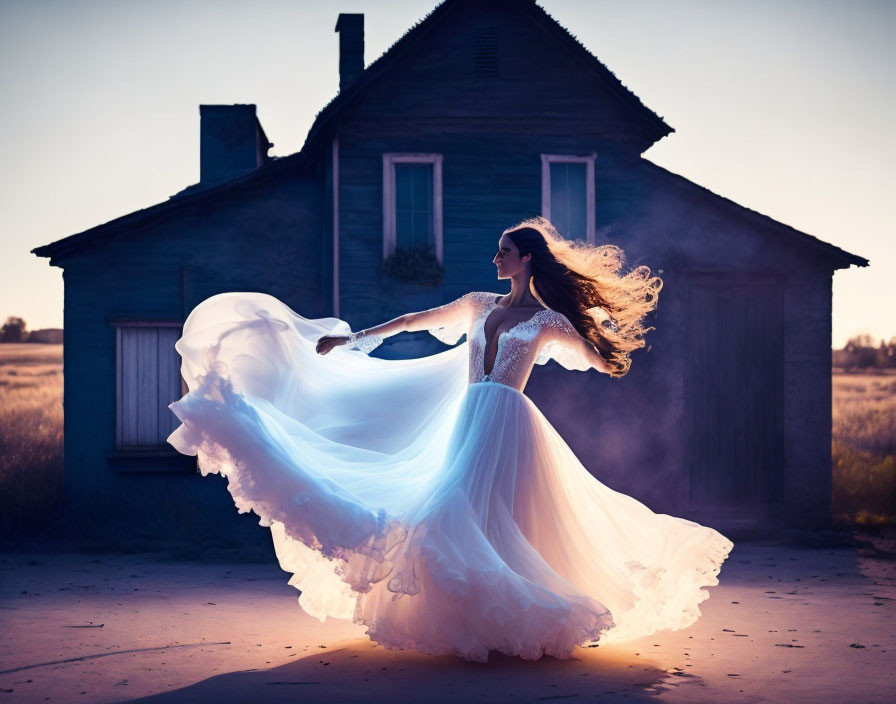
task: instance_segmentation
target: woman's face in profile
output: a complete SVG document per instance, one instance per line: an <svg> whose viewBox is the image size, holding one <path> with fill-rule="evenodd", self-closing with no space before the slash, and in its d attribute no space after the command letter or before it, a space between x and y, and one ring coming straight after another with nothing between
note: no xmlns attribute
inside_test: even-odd
<svg viewBox="0 0 896 704"><path fill-rule="evenodd" d="M499 240L498 245L498 251L493 260L497 270L498 279L503 279L510 278L525 268L525 263L531 259L531 254L528 254L521 258L518 249L511 239L507 234L503 234Z"/></svg>

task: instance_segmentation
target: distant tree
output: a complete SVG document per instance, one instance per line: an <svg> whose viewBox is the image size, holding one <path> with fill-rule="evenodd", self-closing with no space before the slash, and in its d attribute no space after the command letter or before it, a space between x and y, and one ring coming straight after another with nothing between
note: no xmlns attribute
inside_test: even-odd
<svg viewBox="0 0 896 704"><path fill-rule="evenodd" d="M847 342L846 350L851 351L862 348L875 348L875 341L872 335L867 333L862 333L852 338Z"/></svg>
<svg viewBox="0 0 896 704"><path fill-rule="evenodd" d="M848 341L842 350L832 350L832 360L834 366L850 369L881 368L896 368L896 337L891 338L889 343L882 340L878 343L871 334L864 333L855 336Z"/></svg>
<svg viewBox="0 0 896 704"><path fill-rule="evenodd" d="M22 318L14 316L9 316L6 321L0 329L0 342L20 342L26 340L26 322Z"/></svg>

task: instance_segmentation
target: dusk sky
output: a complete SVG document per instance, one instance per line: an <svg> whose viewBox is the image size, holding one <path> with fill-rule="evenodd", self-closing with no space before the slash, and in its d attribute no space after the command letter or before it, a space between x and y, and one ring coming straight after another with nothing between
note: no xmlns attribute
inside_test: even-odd
<svg viewBox="0 0 896 704"><path fill-rule="evenodd" d="M338 34L333 30L340 11L365 14L365 65L369 65L409 28L438 4L435 0L300 1L296 0L202 0L104 1L0 0L0 88L3 98L0 181L0 323L12 314L25 318L29 329L62 326L63 272L29 250L149 206L199 180L199 104L255 103L275 156L298 152L315 115L338 91ZM833 345L838 348L859 331L887 340L896 335L894 213L896 198L896 83L891 76L896 63L896 2L863 0L677 0L539 0L539 4L596 55L632 92L676 130L643 154L646 158L725 197L870 260L871 266L838 271L834 277Z"/></svg>

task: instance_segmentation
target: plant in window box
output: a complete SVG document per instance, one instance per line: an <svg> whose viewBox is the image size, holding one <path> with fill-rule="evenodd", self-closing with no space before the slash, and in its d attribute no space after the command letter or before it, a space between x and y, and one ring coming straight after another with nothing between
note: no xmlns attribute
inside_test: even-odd
<svg viewBox="0 0 896 704"><path fill-rule="evenodd" d="M435 286L440 284L444 269L438 261L430 246L413 245L406 247L396 247L393 254L384 261L383 269L386 274L400 281L411 281Z"/></svg>

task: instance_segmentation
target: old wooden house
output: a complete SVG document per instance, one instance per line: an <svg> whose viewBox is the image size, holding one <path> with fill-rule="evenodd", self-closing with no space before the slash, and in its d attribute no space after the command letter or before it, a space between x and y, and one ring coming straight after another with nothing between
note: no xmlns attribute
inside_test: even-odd
<svg viewBox="0 0 896 704"><path fill-rule="evenodd" d="M634 352L631 372L622 379L562 369L554 362L534 370L526 391L598 479L660 511L699 520L737 535L740 528L825 525L829 518L831 494L831 307L833 271L868 261L725 198L641 157L645 150L674 131L543 9L531 0L444 0L370 65L364 66L363 14L340 14L336 23L340 52L339 93L318 114L299 153L269 157L270 143L251 104L200 105L201 180L160 203L32 250L64 270L66 506L86 518L125 517L133 529L175 530L186 520L229 531L238 520L222 477L199 478L194 459L177 454L164 440L178 422L166 406L183 392L174 343L193 305L223 291L262 291L276 296L306 317L338 316L357 329L454 299L468 290L508 291L508 281L497 281L491 261L502 230L531 215L544 214L568 237L619 244L630 268L644 263L665 280L647 348ZM406 280L384 270L384 262L416 245L426 246L443 270L438 280ZM445 348L423 331L391 338L373 354L400 356Z"/></svg>

